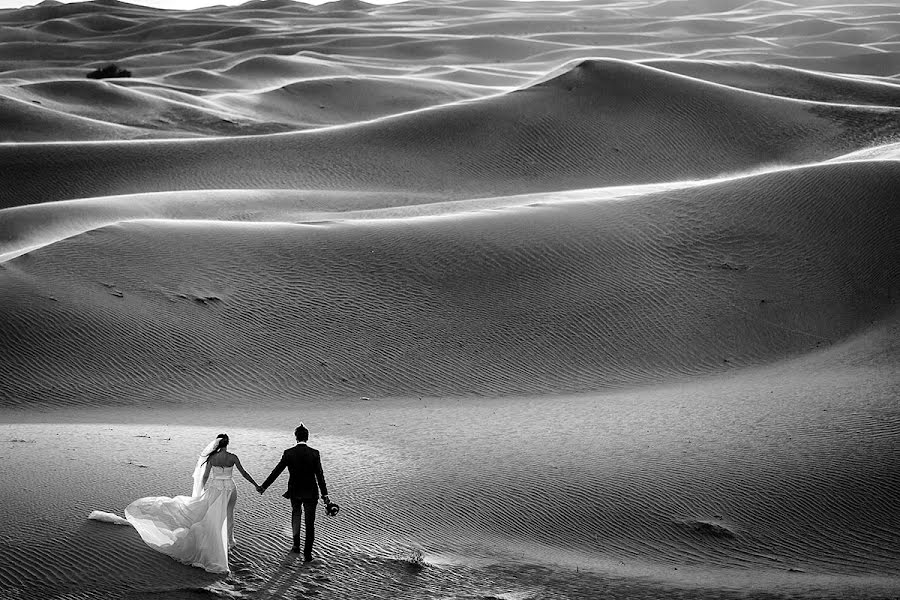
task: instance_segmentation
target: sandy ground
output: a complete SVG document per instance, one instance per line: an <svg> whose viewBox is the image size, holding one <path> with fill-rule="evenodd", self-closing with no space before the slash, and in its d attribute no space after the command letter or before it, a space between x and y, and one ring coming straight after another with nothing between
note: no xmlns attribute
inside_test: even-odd
<svg viewBox="0 0 900 600"><path fill-rule="evenodd" d="M605 3L418 0L378 7L348 0L316 7L280 0L178 13L112 1L53 3L0 13L0 598L154 598L210 596L260 598L900 598L900 347L900 203L900 17L890 3L638 1ZM317 561L304 566L288 554L288 506L274 488L262 498L240 480L233 573L216 577L147 549L132 529L85 519L92 509L116 513L140 496L186 494L196 453L223 430L253 476L264 479L301 419L310 426L341 515L320 518ZM85 73L112 62L133 72L131 78L90 80Z"/></svg>

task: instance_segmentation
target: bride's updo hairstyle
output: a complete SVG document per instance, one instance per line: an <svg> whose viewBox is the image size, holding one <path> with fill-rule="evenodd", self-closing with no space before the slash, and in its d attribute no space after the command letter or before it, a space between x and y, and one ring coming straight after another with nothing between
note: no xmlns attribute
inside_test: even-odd
<svg viewBox="0 0 900 600"><path fill-rule="evenodd" d="M206 454L205 459L202 463L206 463L209 460L211 456L217 453L226 449L229 442L229 438L227 434L222 433L217 436L215 446Z"/></svg>
<svg viewBox="0 0 900 600"><path fill-rule="evenodd" d="M214 450L210 453L212 454L226 449L229 443L229 437L226 433L222 433L217 436L218 443Z"/></svg>

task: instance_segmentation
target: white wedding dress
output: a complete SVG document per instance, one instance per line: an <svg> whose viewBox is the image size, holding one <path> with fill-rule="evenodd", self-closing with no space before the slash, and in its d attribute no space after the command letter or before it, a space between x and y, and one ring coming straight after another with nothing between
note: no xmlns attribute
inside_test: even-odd
<svg viewBox="0 0 900 600"><path fill-rule="evenodd" d="M181 562L213 572L229 572L228 549L234 545L232 524L229 518L228 504L236 490L232 475L232 467L212 466L205 490L197 497L177 496L173 498L161 497L149 497L136 500L125 509L125 516L149 546Z"/></svg>
<svg viewBox="0 0 900 600"><path fill-rule="evenodd" d="M229 572L228 550L235 545L233 537L233 526L228 504L236 493L231 467L211 466L206 486L195 490L194 496L158 497L147 497L138 499L127 506L124 512L128 523L134 527L148 546L183 563L217 573ZM88 517L92 519L124 524L121 518L113 514L94 511Z"/></svg>

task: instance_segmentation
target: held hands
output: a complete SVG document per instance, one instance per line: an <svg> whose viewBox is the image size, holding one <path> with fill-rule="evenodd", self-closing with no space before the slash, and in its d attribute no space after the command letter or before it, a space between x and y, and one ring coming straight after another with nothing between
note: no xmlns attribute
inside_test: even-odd
<svg viewBox="0 0 900 600"><path fill-rule="evenodd" d="M260 495L264 494L265 490L265 488L259 485L257 485L255 486L257 491Z"/></svg>

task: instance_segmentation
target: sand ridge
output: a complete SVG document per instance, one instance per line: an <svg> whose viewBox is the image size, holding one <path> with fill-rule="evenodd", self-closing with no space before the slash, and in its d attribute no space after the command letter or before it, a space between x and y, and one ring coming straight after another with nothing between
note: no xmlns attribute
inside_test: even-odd
<svg viewBox="0 0 900 600"><path fill-rule="evenodd" d="M48 0L35 7L0 11L0 470L0 598L78 597L399 598L895 598L900 592L897 512L900 278L900 95L897 9L886 2L742 1L508 2L503 0L413 1L380 6L349 0L311 6L287 0L264 0L192 11L166 11L110 0L63 4ZM86 520L92 509L119 513L136 496L186 493L195 452L223 430L257 479L276 461L298 419L309 423L343 513L320 521L319 560L304 567L287 555L287 507L275 492L260 498L239 481L238 545L229 577L207 575L148 550L130 529ZM90 80L86 73L111 62L134 72L131 78Z"/></svg>
<svg viewBox="0 0 900 600"><path fill-rule="evenodd" d="M408 2L385 6L328 4L313 8L297 3L268 2L195 11L165 11L133 5L89 2L0 11L0 24L8 32L0 46L0 64L10 78L17 70L28 80L51 78L61 68L72 70L71 79L81 79L94 61L117 60L144 82L165 89L179 79L191 81L191 94L215 104L221 78L239 83L262 110L244 110L235 116L223 116L228 106L210 109L206 120L220 123L233 134L303 128L353 120L354 115L340 109L328 95L309 94L309 105L318 104L319 119L300 119L264 105L279 102L258 97L262 89L304 83L311 75L296 67L309 58L345 75L380 67L400 85L428 65L454 66L437 79L445 86L465 92L464 73L489 65L509 67L510 80L486 82L508 90L563 63L589 56L639 60L669 58L712 61L738 61L871 76L894 83L899 70L896 50L891 44L896 32L896 15L889 5L796 3L774 10L765 3L740 6L711 5L704 10L681 3L613 3L600 7L577 3L534 2L511 9L505 2L486 6ZM403 101L391 106L377 101L368 109L382 115L454 101L448 96L423 96L397 88L394 95ZM198 116L189 114L160 120L146 119L143 128L176 134L182 128L193 128ZM56 139L93 139L83 131L56 128ZM250 71L235 79L228 74L242 61ZM122 115L112 110L108 121L121 124ZM131 85L124 81L108 81L111 86ZM202 133L216 136L223 131L212 129ZM97 97L96 106L105 107L105 101ZM569 24L578 21L577 32ZM369 102L364 93L358 101Z"/></svg>
<svg viewBox="0 0 900 600"><path fill-rule="evenodd" d="M588 391L755 364L835 342L884 315L897 293L897 245L892 239L898 216L893 198L898 166L892 161L833 163L612 200L542 201L531 195L527 205L508 204L430 217L403 218L404 206L384 220L366 210L361 216L322 212L289 214L298 197L283 193L266 196L224 192L200 200L183 193L158 197L155 211L138 197L75 203L71 208L80 216L90 207L101 219L79 233L4 262L6 304L14 307L7 322L17 334L8 344L3 361L22 389L8 388L5 401L14 403L33 387L19 362L33 348L51 348L60 323L75 319L106 343L95 352L88 345L72 356L65 369L103 383L90 394L115 398L122 394L91 370L117 372L140 359L126 347L164 346L153 323L188 308L190 330L166 332L182 339L192 330L205 355L228 355L240 348L248 363L210 368L206 377L223 377L233 367L232 379L253 382L248 393L268 388L261 381L273 364L301 360L271 385L298 385L311 395L339 392L386 396L446 392L505 394ZM55 205L36 205L8 224L28 231L46 209L68 224L78 223ZM174 354L165 394L179 396L180 359ZM209 207L238 221L200 220ZM482 364L491 348L504 348L504 354ZM446 328L457 313L467 315L450 333ZM255 209L260 223L247 222L243 210ZM17 303L36 295L45 299L34 306ZM343 306L320 313L333 296ZM127 321L133 321L129 337L116 332ZM56 292L42 291L36 282L53 282ZM57 325L47 331L37 324L48 317ZM350 198L363 207L377 197ZM95 303L101 312L85 311L84 302ZM132 311L141 305L141 330Z"/></svg>
<svg viewBox="0 0 900 600"><path fill-rule="evenodd" d="M594 59L578 63L557 76L509 93L345 126L276 136L229 137L206 140L105 144L67 143L0 145L0 158L16 169L2 176L1 206L92 196L205 188L279 187L439 191L450 197L508 194L701 178L774 165L825 160L893 139L896 134L896 107L820 103L749 92L620 60Z"/></svg>

